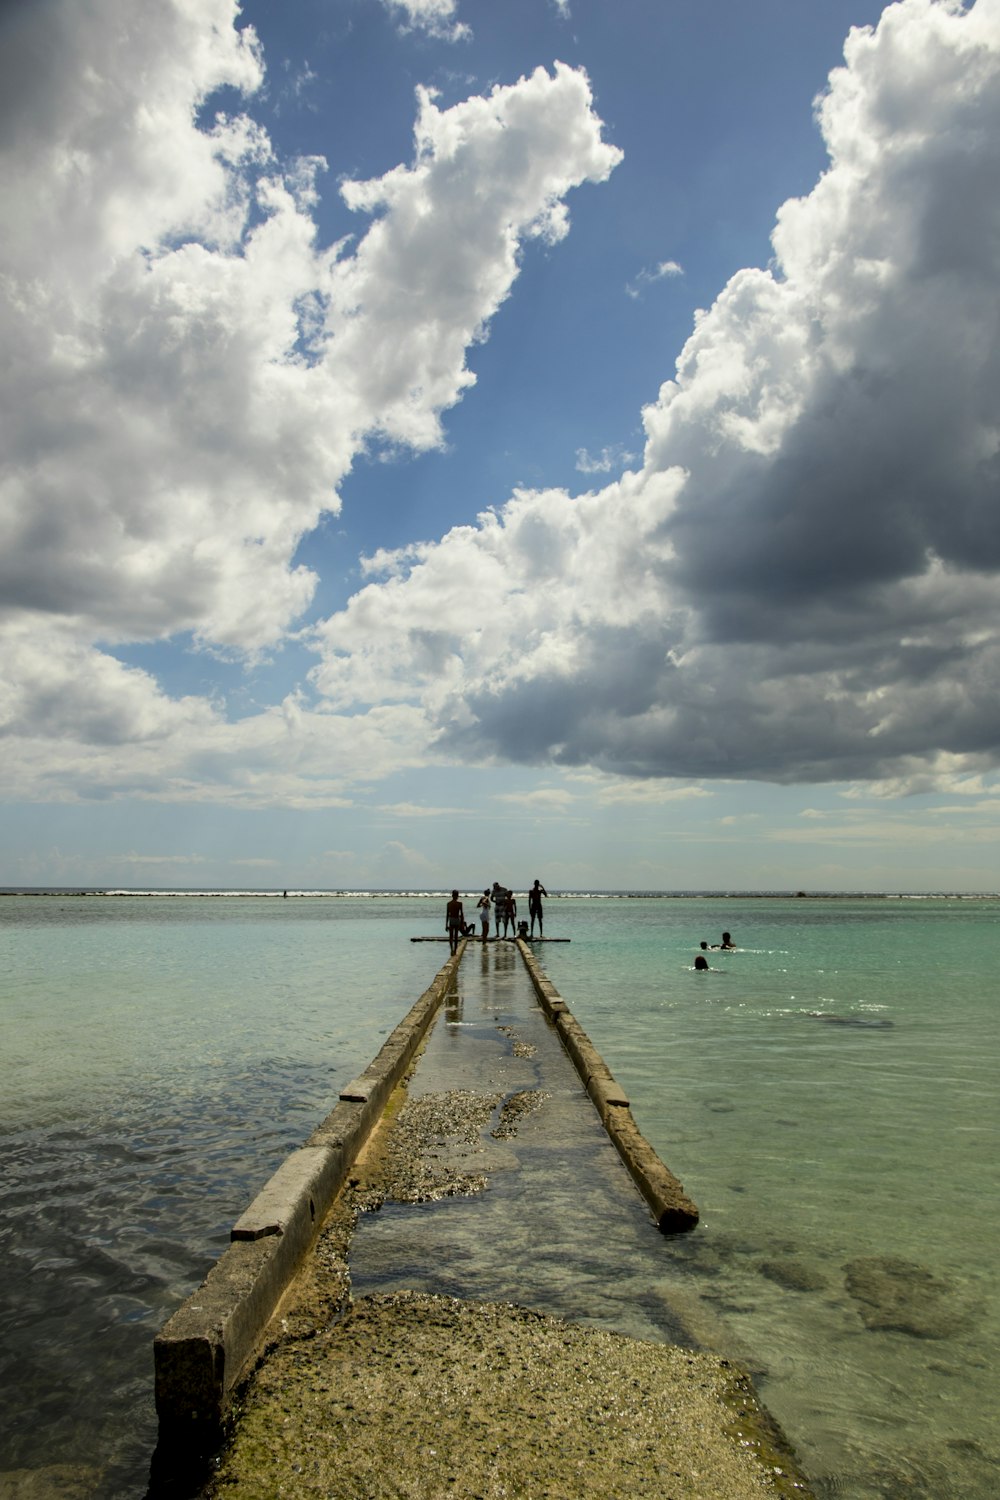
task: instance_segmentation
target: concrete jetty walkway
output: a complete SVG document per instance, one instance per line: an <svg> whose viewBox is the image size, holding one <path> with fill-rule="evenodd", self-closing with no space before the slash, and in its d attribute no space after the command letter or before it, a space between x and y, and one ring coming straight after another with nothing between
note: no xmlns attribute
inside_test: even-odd
<svg viewBox="0 0 1000 1500"><path fill-rule="evenodd" d="M664 1242L606 1132L555 1029L540 1008L524 963L514 945L468 943L459 971L457 991L447 998L407 1089L408 1112L433 1111L432 1138L423 1144L420 1160L424 1181L398 1183L392 1196L426 1190L434 1204L389 1201L381 1212L361 1215L351 1246L351 1276L355 1295L411 1289L481 1300L519 1301L539 1311L582 1319L594 1325L659 1340L678 1337L680 1330L661 1291L671 1270Z"/></svg>
<svg viewBox="0 0 1000 1500"><path fill-rule="evenodd" d="M238 1421L205 1496L268 1500L278 1495L340 1497L630 1497L636 1494L725 1500L764 1495L808 1495L806 1484L743 1371L718 1356L694 1350L671 1304L670 1249L617 1153L514 944L468 943L443 994L443 1002L409 1078L396 1090L269 1330L267 1354L237 1404Z"/></svg>

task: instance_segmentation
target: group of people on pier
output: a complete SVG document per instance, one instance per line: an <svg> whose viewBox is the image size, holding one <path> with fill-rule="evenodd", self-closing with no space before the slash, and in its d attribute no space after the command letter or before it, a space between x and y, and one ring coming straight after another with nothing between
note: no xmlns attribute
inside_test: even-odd
<svg viewBox="0 0 1000 1500"><path fill-rule="evenodd" d="M494 881L492 889L486 888L477 903L482 941L487 942L490 936L491 910L495 921L495 937L499 940L503 926L503 936L534 938L536 919L538 923L539 937L543 936L543 914L542 897L549 894L537 877L528 893L528 916L531 921L517 920L517 902L513 891ZM453 890L446 909L446 926L452 954L456 952L460 939L465 936L475 936L475 922L466 920L462 899L457 890Z"/></svg>

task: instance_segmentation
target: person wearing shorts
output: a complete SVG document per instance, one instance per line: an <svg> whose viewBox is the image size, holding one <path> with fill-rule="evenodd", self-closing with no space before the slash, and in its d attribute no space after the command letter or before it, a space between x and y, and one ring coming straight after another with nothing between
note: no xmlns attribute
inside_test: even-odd
<svg viewBox="0 0 1000 1500"><path fill-rule="evenodd" d="M482 941L487 941L489 937L491 900L489 889L485 889L476 907L480 912L481 936Z"/></svg>
<svg viewBox="0 0 1000 1500"><path fill-rule="evenodd" d="M458 890L453 890L451 900L447 903L446 914L446 925L452 956L457 952L458 944L466 926L462 902Z"/></svg>
<svg viewBox="0 0 1000 1500"><path fill-rule="evenodd" d="M528 894L528 906L530 921L530 929L531 937L534 937L534 925L537 917L539 928L539 935L543 936L543 910L541 897L549 895L536 877L533 885Z"/></svg>
<svg viewBox="0 0 1000 1500"><path fill-rule="evenodd" d="M499 939L501 925L503 920L506 903L506 892L499 882L494 882L492 894L496 931L495 935Z"/></svg>

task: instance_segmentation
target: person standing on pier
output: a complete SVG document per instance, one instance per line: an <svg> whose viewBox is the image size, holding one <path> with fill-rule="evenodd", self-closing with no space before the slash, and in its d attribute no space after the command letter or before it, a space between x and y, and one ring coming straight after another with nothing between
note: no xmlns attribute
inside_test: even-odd
<svg viewBox="0 0 1000 1500"><path fill-rule="evenodd" d="M505 894L506 898L506 904L504 916L504 936L508 936L508 923L510 930L510 936L516 936L516 922L517 908L515 895L512 889L508 889Z"/></svg>
<svg viewBox="0 0 1000 1500"><path fill-rule="evenodd" d="M477 907L480 913L481 938L484 943L489 937L491 900L488 887L478 902Z"/></svg>
<svg viewBox="0 0 1000 1500"><path fill-rule="evenodd" d="M492 895L496 928L496 937L500 938L500 930L506 905L506 892L499 882L493 882Z"/></svg>
<svg viewBox="0 0 1000 1500"><path fill-rule="evenodd" d="M453 890L451 900L447 903L446 914L446 924L450 945L451 954L456 955L459 939L462 935L466 925L464 915L463 905L457 890Z"/></svg>
<svg viewBox="0 0 1000 1500"><path fill-rule="evenodd" d="M542 896L548 896L547 891L536 877L533 885L528 894L528 908L530 920L530 936L534 938L534 925L537 916L539 927L539 937L543 936L543 917Z"/></svg>

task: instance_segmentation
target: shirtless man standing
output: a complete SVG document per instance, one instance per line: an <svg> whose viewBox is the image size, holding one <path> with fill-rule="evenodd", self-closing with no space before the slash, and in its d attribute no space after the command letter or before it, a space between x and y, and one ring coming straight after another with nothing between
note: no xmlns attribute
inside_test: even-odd
<svg viewBox="0 0 1000 1500"><path fill-rule="evenodd" d="M500 938L500 930L506 905L506 890L497 882L493 882L492 895L496 932L496 938Z"/></svg>
<svg viewBox="0 0 1000 1500"><path fill-rule="evenodd" d="M451 900L447 903L446 914L446 928L448 933L451 954L454 955L457 951L459 940L463 933L465 925L463 905L457 890L453 890Z"/></svg>
<svg viewBox="0 0 1000 1500"><path fill-rule="evenodd" d="M537 916L539 926L539 936L543 936L543 910L541 897L548 895L547 891L536 877L533 885L528 894L528 903L531 937L534 937L534 925Z"/></svg>

